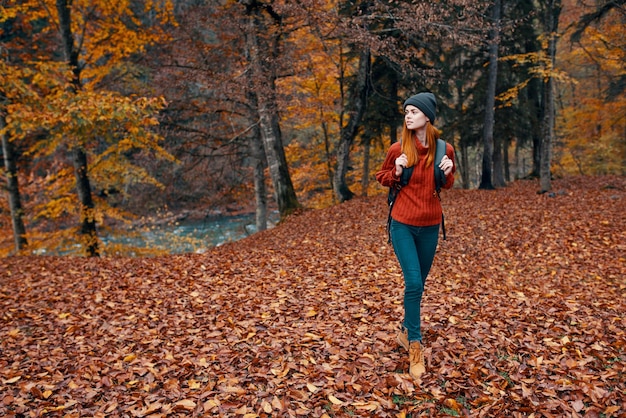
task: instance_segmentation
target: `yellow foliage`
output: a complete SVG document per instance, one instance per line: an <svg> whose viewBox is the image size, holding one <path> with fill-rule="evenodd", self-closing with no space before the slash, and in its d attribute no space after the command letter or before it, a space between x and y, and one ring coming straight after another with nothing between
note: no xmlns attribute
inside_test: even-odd
<svg viewBox="0 0 626 418"><path fill-rule="evenodd" d="M559 120L559 130L562 134L564 145L557 161L564 173L593 175L604 174L624 174L626 162L626 145L623 140L623 133L626 128L624 117L626 113L626 100L622 98L608 103L601 99L587 98L582 97L564 109Z"/></svg>
<svg viewBox="0 0 626 418"><path fill-rule="evenodd" d="M29 247L34 248L57 248L71 252L76 243L77 229L65 228L59 232L50 232L51 228L80 222L79 216L86 216L100 224L106 219L128 219L129 215L110 206L94 195L96 206L93 210L80 210L75 188L75 176L69 153L77 147L86 153L88 160L88 176L93 190L115 190L122 195L132 183L141 182L161 186L145 169L134 164L132 157L138 155L175 160L159 145L162 140L152 128L158 124L157 115L167 105L162 98L128 97L102 88L107 77L132 78L133 70L126 61L131 55L143 52L147 46L168 39L161 24L174 24L172 2L168 0L144 2L146 15L141 18L133 12L134 1L124 0L97 2L90 0L74 0L69 3L73 33L81 67L81 89L70 88L74 75L72 69L52 55L45 56L46 51L35 41L32 48L18 43L6 46L12 56L21 58L10 61L0 60L0 81L6 100L4 107L7 125L3 132L13 141L23 141L21 148L28 146L27 153L48 170L43 178L34 177L30 183L40 186L30 202L28 216L37 223L40 233L30 225ZM55 0L25 0L18 5L2 6L0 20L17 19L17 25L43 44L49 39L56 39L59 26ZM20 62L19 67L8 62Z"/></svg>
<svg viewBox="0 0 626 418"><path fill-rule="evenodd" d="M332 185L332 178L335 165L334 157L335 147L338 142L342 123L347 121L341 114L345 104L339 100L347 95L339 81L344 77L349 77L356 72L357 57L351 58L346 54L340 38L322 35L331 33L338 22L339 16L333 14L333 6L330 2L325 4L328 19L324 21L317 21L315 25L298 27L291 31L289 41L294 44L299 53L292 63L294 75L277 80L277 88L291 97L290 104L284 109L282 122L288 131L296 133L286 148L286 155L291 171L292 179L300 201L308 207L325 207L335 203Z"/></svg>
<svg viewBox="0 0 626 418"><path fill-rule="evenodd" d="M567 69L571 75L577 82L576 86L563 85L560 92L562 105L557 122L557 129L562 145L555 154L559 170L564 174L625 174L626 166L626 144L622 138L626 129L626 95L622 92L609 99L606 94L611 85L623 77L626 72L626 45L624 41L623 22L618 13L606 15L599 23L587 27L576 48L564 43L559 50L559 66ZM570 17L576 21L575 16Z"/></svg>
<svg viewBox="0 0 626 418"><path fill-rule="evenodd" d="M501 107L510 107L530 81L534 79L539 79L546 81L551 78L556 81L561 82L567 82L572 81L568 74L560 69L555 67L544 49L540 51L528 53L511 55L499 58L499 61L506 62L512 62L514 67L524 67L528 70L529 77L521 81L516 85L498 95L496 99L500 104Z"/></svg>
<svg viewBox="0 0 626 418"><path fill-rule="evenodd" d="M567 31L559 36L556 66L552 65L546 52L547 42L551 34L541 37L542 51L503 57L502 61L512 62L515 67L523 66L529 71L529 78L497 96L501 106L509 106L534 77L545 81L549 77L556 81L559 100L556 131L559 140L555 147L554 158L555 167L563 174L623 174L626 166L626 145L622 139L626 128L626 98L623 92L615 97L607 99L608 88L626 73L626 46L624 42L623 18L617 12L603 17L601 21L587 27L578 45L571 45ZM581 15L595 9L576 9L571 2L565 2L567 13L562 18L576 24ZM576 27L565 24L570 30Z"/></svg>
<svg viewBox="0 0 626 418"><path fill-rule="evenodd" d="M74 0L69 2L72 26L72 32L77 35L75 41L79 54L79 60L84 66L82 72L84 88L97 88L103 79L131 55L145 51L145 47L168 39L169 35L162 30L162 24L175 25L172 0L150 1L144 3L144 10L153 16L153 22L161 24L145 24L133 13L132 0L114 0L95 2L91 0ZM24 24L29 25L33 22L46 21L50 23L42 28L42 34L52 36L58 30L59 24L55 0L27 0L21 4L1 8L2 14L0 19L5 17L12 18L19 17L24 19Z"/></svg>

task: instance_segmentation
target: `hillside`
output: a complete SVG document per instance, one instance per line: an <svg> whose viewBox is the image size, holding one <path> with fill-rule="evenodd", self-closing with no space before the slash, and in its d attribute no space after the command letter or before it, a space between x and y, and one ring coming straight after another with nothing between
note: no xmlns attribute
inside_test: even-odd
<svg viewBox="0 0 626 418"><path fill-rule="evenodd" d="M107 258L19 257L0 259L0 416L153 417L172 416L314 417L401 417L420 412L426 416L565 416L614 417L626 415L626 317L626 179L620 176L555 180L553 194L536 195L537 183L524 180L497 191L450 190L443 194L448 240L441 242L427 286L423 306L427 372L419 386L407 376L408 356L394 341L402 313L402 277L384 230L386 208L383 196L360 198L328 209L302 212L273 229L201 254L146 258Z"/></svg>

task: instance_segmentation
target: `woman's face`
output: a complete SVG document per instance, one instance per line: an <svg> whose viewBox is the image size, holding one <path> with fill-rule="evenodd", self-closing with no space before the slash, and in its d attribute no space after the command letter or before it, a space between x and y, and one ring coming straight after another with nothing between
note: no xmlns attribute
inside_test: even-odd
<svg viewBox="0 0 626 418"><path fill-rule="evenodd" d="M420 129L424 127L428 121L428 119L425 114L416 107L412 105L407 105L405 109L405 121L406 127L410 130L415 130Z"/></svg>

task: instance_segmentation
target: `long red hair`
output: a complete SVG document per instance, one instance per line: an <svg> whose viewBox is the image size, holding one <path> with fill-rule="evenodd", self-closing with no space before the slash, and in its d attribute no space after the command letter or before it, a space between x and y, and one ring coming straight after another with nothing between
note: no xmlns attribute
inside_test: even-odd
<svg viewBox="0 0 626 418"><path fill-rule="evenodd" d="M419 158L416 142L417 140L415 132L407 128L406 123L403 125L401 149L403 153L406 154L408 162L406 166L410 167L416 164ZM426 134L426 138L428 146L428 150L426 164L427 167L434 161L436 150L436 142L442 133L428 121L425 128Z"/></svg>

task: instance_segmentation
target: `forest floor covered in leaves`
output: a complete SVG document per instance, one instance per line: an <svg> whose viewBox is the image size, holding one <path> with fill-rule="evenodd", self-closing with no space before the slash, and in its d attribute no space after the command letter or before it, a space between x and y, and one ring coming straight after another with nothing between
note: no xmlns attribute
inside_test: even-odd
<svg viewBox="0 0 626 418"><path fill-rule="evenodd" d="M0 416L131 417L198 416L249 417L386 417L423 416L518 417L622 417L626 415L626 179L622 177L579 177L553 181L554 193L539 195L536 181L519 181L496 191L454 190L443 192L448 240L441 242L427 285L422 309L427 371L419 385L409 378L407 353L394 340L402 315L402 276L385 234L386 204L384 195L356 199L328 209L300 212L275 228L201 254L140 258L11 257L0 260Z"/></svg>

